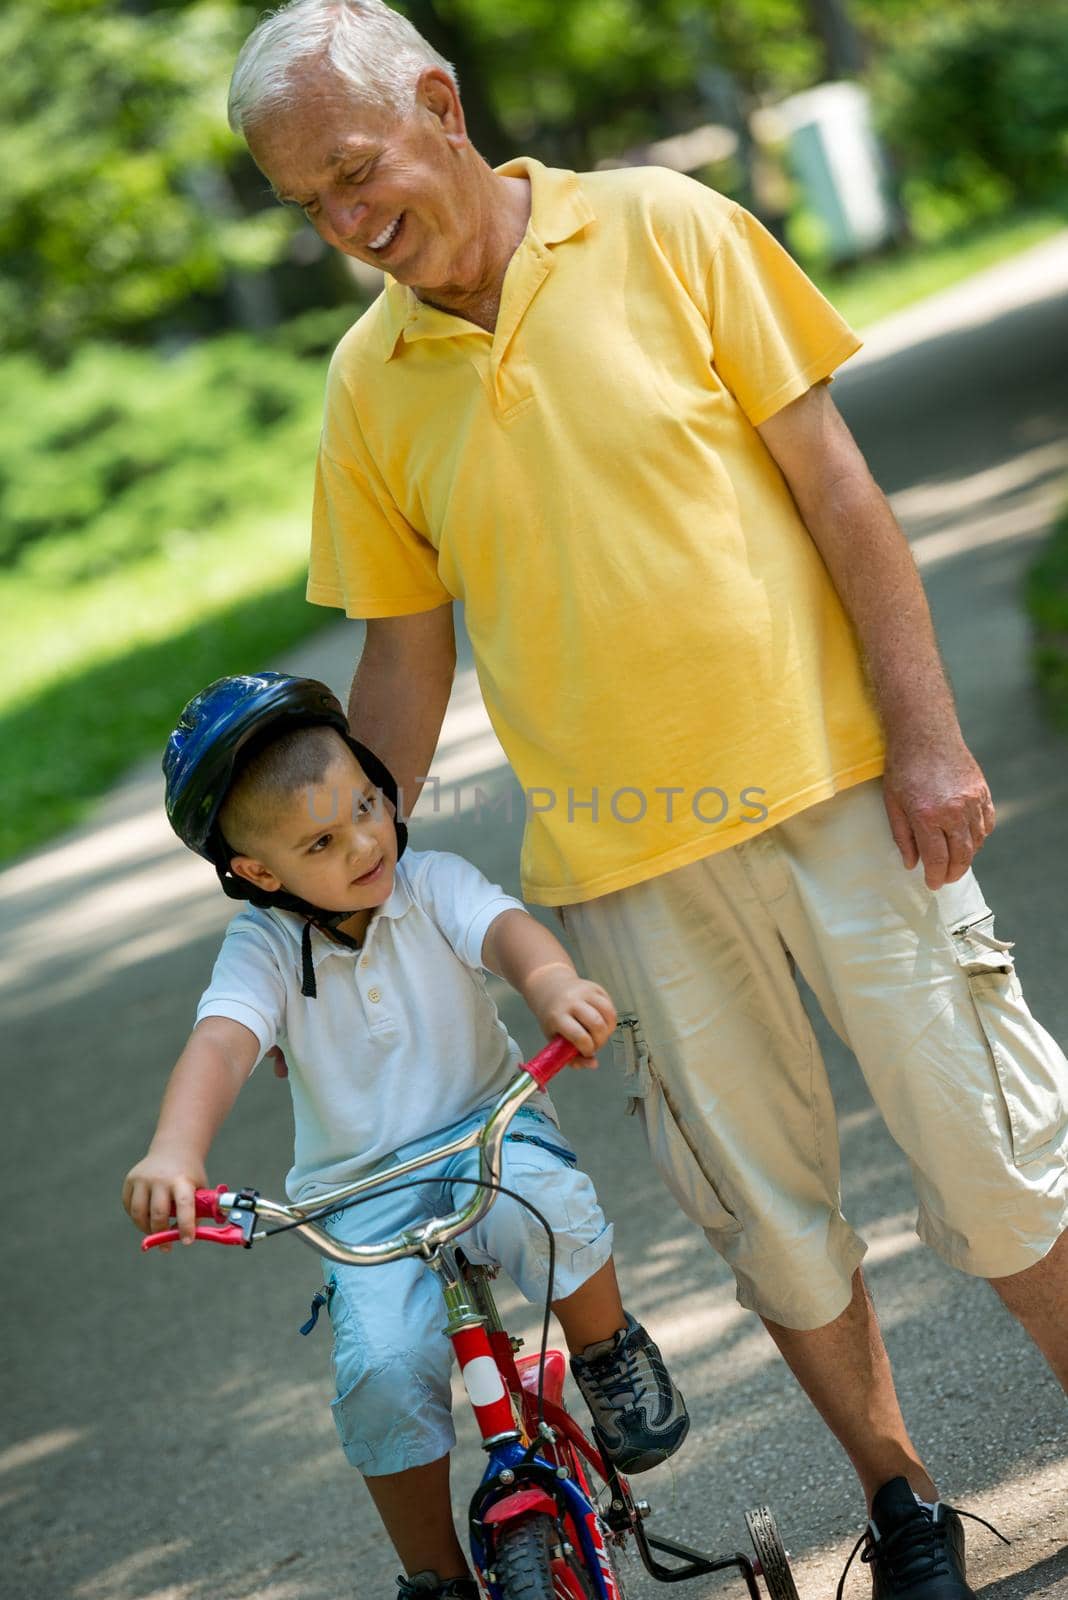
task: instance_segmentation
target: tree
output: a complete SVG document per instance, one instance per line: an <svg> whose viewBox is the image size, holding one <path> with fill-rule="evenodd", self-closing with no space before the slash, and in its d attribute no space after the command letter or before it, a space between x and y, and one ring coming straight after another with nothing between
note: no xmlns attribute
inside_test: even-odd
<svg viewBox="0 0 1068 1600"><path fill-rule="evenodd" d="M292 224L278 209L245 216L231 201L226 178L242 149L225 124L225 96L230 68L251 19L239 9L208 0L152 11L120 9L104 0L10 0L0 16L0 57L5 61L5 92L0 119L0 248L5 264L0 286L0 337L9 346L35 346L57 360L83 335L139 330L197 296L219 294L234 271L264 267L281 251Z"/></svg>

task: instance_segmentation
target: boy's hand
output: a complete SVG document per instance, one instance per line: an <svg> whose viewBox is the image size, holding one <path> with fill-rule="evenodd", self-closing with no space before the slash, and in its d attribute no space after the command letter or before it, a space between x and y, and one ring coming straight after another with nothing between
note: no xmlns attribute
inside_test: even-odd
<svg viewBox="0 0 1068 1600"><path fill-rule="evenodd" d="M144 1159L130 1170L123 1185L122 1203L135 1225L144 1233L163 1231L174 1216L184 1245L193 1243L196 1223L195 1208L195 1189L207 1186L207 1177L202 1161L183 1152L155 1152L150 1150ZM171 1245L161 1245L163 1251L170 1251Z"/></svg>
<svg viewBox="0 0 1068 1600"><path fill-rule="evenodd" d="M482 956L484 966L506 979L521 994L549 1038L557 1033L575 1046L582 1057L593 1058L616 1025L616 1012L609 994L598 984L579 977L566 951L553 934L526 911L518 908L505 910L492 921L484 937Z"/></svg>
<svg viewBox="0 0 1068 1600"><path fill-rule="evenodd" d="M588 1065L597 1065L593 1058L612 1033L616 1023L616 1012L611 998L600 985L580 977L568 966L545 968L531 981L526 998L547 1037L559 1034L577 1047L582 1057L590 1058Z"/></svg>

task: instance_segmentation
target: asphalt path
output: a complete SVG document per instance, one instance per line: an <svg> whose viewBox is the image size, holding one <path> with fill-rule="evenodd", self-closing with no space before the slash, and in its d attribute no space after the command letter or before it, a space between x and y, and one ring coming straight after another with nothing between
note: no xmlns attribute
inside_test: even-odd
<svg viewBox="0 0 1068 1600"><path fill-rule="evenodd" d="M296 1335L319 1277L313 1255L284 1238L248 1254L205 1247L146 1259L117 1201L122 1176L150 1135L164 1079L184 1039L229 912L205 868L178 848L162 820L155 763L132 772L84 826L0 874L0 963L7 1155L2 1171L7 1327L0 1488L6 1554L0 1592L16 1600L292 1600L391 1599L396 1566L358 1479L340 1456L329 1415L328 1334ZM834 393L914 541L970 743L988 773L1000 816L979 873L1003 937L1012 938L1031 1007L1062 1041L1068 1038L1065 840L1068 746L1041 722L1031 684L1020 579L1063 493L1068 415L1068 234L875 330L865 353L837 379ZM757 1319L736 1306L730 1277L659 1187L607 1061L597 1074L567 1074L555 1098L616 1228L626 1300L655 1329L690 1402L695 1424L683 1455L642 1482L662 1531L708 1550L744 1545L743 1509L769 1501L793 1553L803 1600L827 1600L864 1517L852 1473L789 1377ZM1007 1550L978 1528L969 1533L972 1580L982 1600L1051 1600L1068 1594L1068 1438L1064 1400L1040 1359L985 1286L954 1273L917 1244L907 1166L881 1126L852 1059L818 1020L841 1117L846 1211L871 1243L867 1268L911 1428L948 1499L993 1520L1015 1541ZM513 785L487 724L465 653L435 769L442 783L436 812L429 795L413 827L419 846L461 849L514 890L520 809L505 816ZM212 1155L212 1178L280 1193L290 1136L286 1087L259 1069ZM346 684L359 649L359 627L341 623L280 664ZM472 1426L461 1408L455 1479L459 1511L481 1466ZM536 1315L504 1284L500 1302L530 1347ZM502 1010L525 1046L538 1043L514 996L501 993ZM686 1585L687 1600L742 1591L708 1578ZM662 1592L634 1566L628 1588L633 1600ZM848 1594L868 1594L867 1572L854 1571Z"/></svg>

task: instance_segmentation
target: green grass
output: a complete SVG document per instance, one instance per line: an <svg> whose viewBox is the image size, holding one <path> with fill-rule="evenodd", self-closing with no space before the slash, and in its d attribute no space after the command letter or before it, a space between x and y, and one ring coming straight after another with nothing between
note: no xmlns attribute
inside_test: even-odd
<svg viewBox="0 0 1068 1600"><path fill-rule="evenodd" d="M21 395L0 436L0 495L9 495L10 515L0 506L0 534L18 534L0 577L0 749L0 861L21 854L73 823L134 761L159 750L184 700L214 676L264 665L334 615L303 600L312 470L327 349L342 329L338 311L325 311L279 331L259 361L261 342L231 336L172 364L95 348L67 375L50 380L40 373L8 390ZM1052 212L979 227L957 240L818 279L849 321L859 327L1053 234L1063 221ZM1055 700L1068 705L1067 618L1043 622L1042 670ZM116 491L110 460L100 441L110 428L122 442L124 483ZM1068 553L1062 553L1035 591L1047 596L1067 586ZM41 522L42 511L59 504L65 520L51 529ZM198 521L199 496L209 490L214 514Z"/></svg>
<svg viewBox="0 0 1068 1600"><path fill-rule="evenodd" d="M308 495L288 492L289 513L231 524L198 533L173 533L157 550L122 567L70 584L59 574L19 571L0 575L0 608L6 618L0 653L0 712L56 681L68 682L86 667L117 656L134 656L221 610L247 592L253 595L296 582L305 567L307 548ZM323 619L322 611L309 612L311 621ZM310 480L311 457L304 466Z"/></svg>
<svg viewBox="0 0 1068 1600"><path fill-rule="evenodd" d="M304 316L269 338L231 335L167 359L117 347L86 345L60 375L18 357L0 364L0 385L20 399L0 420L0 729L5 760L0 767L0 861L39 844L73 822L136 760L160 748L185 700L213 677L266 664L330 616L303 601L312 475L328 352L351 316L343 308Z"/></svg>
<svg viewBox="0 0 1068 1600"><path fill-rule="evenodd" d="M173 634L81 669L76 682L54 681L0 714L0 738L5 749L19 750L21 771L16 808L5 806L0 825L0 852L9 856L77 822L87 803L104 792L123 772L133 756L160 749L186 698L215 676L265 665L265 635L270 637L270 658L307 632L300 578L234 603Z"/></svg>
<svg viewBox="0 0 1068 1600"><path fill-rule="evenodd" d="M1068 734L1068 509L1066 507L1028 574L1026 589L1026 602L1033 626L1035 639L1033 658L1040 693L1049 716L1055 726Z"/></svg>
<svg viewBox="0 0 1068 1600"><path fill-rule="evenodd" d="M1065 227L1068 217L1068 206L1063 213L1053 209L1032 215L1013 216L983 223L937 244L916 244L895 255L863 263L851 269L812 269L810 275L850 325L860 331L882 318L1043 241Z"/></svg>
<svg viewBox="0 0 1068 1600"><path fill-rule="evenodd" d="M74 823L134 760L161 748L185 700L215 676L267 666L281 652L328 619L329 613L305 603L306 507L289 517L222 529L186 541L69 592L11 577L0 581L0 605L7 619L1 659L3 692L0 702L0 746L6 753L0 821L0 859L11 858Z"/></svg>

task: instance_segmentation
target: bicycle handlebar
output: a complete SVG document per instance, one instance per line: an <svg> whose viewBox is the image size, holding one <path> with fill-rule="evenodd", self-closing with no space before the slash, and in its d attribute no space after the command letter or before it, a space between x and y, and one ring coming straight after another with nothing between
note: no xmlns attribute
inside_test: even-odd
<svg viewBox="0 0 1068 1600"><path fill-rule="evenodd" d="M195 1216L213 1219L219 1226L195 1228L194 1237L205 1242L251 1247L253 1221L257 1217L287 1225L307 1244L331 1260L346 1265L370 1266L414 1255L429 1256L439 1246L477 1224L497 1197L493 1188L476 1188L473 1199L444 1218L435 1218L374 1245L349 1247L340 1243L307 1215L321 1216L364 1191L391 1183L411 1172L469 1148L479 1147L479 1180L494 1184L499 1182L503 1141L509 1124L520 1107L538 1088L544 1089L552 1078L578 1055L575 1045L557 1035L519 1070L491 1108L482 1126L403 1164L324 1193L305 1206L284 1205L249 1191L233 1192L224 1185L195 1191ZM142 1252L180 1239L177 1227L146 1236L141 1245Z"/></svg>

